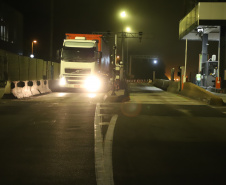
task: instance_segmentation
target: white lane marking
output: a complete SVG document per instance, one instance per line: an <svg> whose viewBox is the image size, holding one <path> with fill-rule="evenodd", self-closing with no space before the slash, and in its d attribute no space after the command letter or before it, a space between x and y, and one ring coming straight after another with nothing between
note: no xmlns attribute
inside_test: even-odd
<svg viewBox="0 0 226 185"><path fill-rule="evenodd" d="M116 122L118 115L113 115L109 124L104 142L103 139L101 130L101 126L100 124L102 119L100 115L100 104L98 103L96 107L95 118L94 122L95 142L95 168L97 185L114 185L113 177L112 158L112 149L113 135Z"/></svg>

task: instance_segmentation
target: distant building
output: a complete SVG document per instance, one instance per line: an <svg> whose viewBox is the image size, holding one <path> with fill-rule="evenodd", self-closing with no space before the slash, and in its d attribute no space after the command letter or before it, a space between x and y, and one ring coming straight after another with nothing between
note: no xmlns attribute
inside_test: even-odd
<svg viewBox="0 0 226 185"><path fill-rule="evenodd" d="M6 50L20 55L23 55L23 15L19 12L13 8L6 4L0 1L0 49Z"/></svg>

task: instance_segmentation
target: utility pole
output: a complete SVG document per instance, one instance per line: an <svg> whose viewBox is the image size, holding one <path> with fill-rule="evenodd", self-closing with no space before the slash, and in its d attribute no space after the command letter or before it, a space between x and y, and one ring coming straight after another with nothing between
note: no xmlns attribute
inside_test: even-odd
<svg viewBox="0 0 226 185"><path fill-rule="evenodd" d="M53 46L53 28L54 14L54 0L51 0L50 5L51 6L50 9L50 49L49 58L51 62L52 60Z"/></svg>
<svg viewBox="0 0 226 185"><path fill-rule="evenodd" d="M115 34L115 44L113 48L114 48L114 56L113 71L113 80L112 84L113 82L112 86L113 84L112 90L112 94L110 95L116 95L115 90L115 76L116 70L115 70L117 59L117 34Z"/></svg>

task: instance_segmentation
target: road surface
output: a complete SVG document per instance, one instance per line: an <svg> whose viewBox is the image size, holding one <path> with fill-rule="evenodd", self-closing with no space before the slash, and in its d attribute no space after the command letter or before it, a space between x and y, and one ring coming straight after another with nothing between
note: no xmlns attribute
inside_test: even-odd
<svg viewBox="0 0 226 185"><path fill-rule="evenodd" d="M131 85L130 101L122 103L103 103L104 94L99 94L94 98L89 98L87 93L74 93L70 92L64 93L57 92L20 100L0 100L0 145L1 149L0 156L0 184L7 185L16 184L33 185L44 184L53 185L82 184L103 185L148 184L161 185L170 184L174 185L207 184L224 184L226 145L226 108L210 106L175 94L165 92L157 88L149 86Z"/></svg>

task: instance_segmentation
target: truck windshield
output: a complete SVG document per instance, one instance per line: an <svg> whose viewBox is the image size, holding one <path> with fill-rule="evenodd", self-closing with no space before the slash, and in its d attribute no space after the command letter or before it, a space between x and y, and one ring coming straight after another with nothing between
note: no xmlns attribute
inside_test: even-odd
<svg viewBox="0 0 226 185"><path fill-rule="evenodd" d="M83 62L89 62L94 60L95 58L95 54L96 48L80 48L68 47L64 47L62 51L62 60L66 60L72 62L80 61Z"/></svg>

